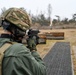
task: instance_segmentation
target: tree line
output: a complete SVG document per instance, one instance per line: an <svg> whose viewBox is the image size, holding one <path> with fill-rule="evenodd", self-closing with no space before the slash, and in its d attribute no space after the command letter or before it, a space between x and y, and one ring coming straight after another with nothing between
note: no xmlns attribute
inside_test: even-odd
<svg viewBox="0 0 76 75"><path fill-rule="evenodd" d="M33 24L37 23L42 26L49 26L50 25L51 15L50 17L52 10L50 4L49 4L47 9L48 13L48 17L45 17L45 14L43 13L42 12L37 15L34 15L28 12L31 17L32 21ZM57 19L53 19L52 21L52 25L53 23L54 25L57 24L64 24L75 23L76 21L76 13L72 15L72 19L65 18L62 20L60 20L60 16L58 15L54 15L58 18ZM7 10L5 7L1 9L1 11L0 18L3 14L6 10ZM26 11L26 9L24 8L20 8L22 9Z"/></svg>

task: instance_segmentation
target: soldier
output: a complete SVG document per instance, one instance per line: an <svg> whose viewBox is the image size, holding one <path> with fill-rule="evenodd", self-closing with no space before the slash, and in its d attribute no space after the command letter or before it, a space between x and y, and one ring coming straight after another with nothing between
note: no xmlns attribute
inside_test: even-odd
<svg viewBox="0 0 76 75"><path fill-rule="evenodd" d="M12 44L9 48L8 47L4 53L4 56L2 62L2 75L46 75L46 68L44 64L44 63L41 58L37 52L36 47L36 46L35 44L33 49L32 47L31 50L25 47L26 46L21 43L23 38L25 35L26 30L29 29L31 22L30 24L30 19L26 12L25 12L22 10L18 8L11 8L7 10L4 14L4 19L2 23L2 28L3 26L4 31L1 35L0 42L0 47L1 47L6 43L10 43ZM29 43L31 43L32 46L34 43L34 41Z"/></svg>

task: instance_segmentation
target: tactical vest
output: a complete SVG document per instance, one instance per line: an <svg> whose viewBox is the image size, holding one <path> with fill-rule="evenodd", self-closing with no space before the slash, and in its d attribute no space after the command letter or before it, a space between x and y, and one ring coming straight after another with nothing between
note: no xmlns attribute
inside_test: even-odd
<svg viewBox="0 0 76 75"><path fill-rule="evenodd" d="M2 75L2 62L4 55L5 50L7 50L7 48L8 48L13 44L9 43L5 43L0 49L0 75Z"/></svg>

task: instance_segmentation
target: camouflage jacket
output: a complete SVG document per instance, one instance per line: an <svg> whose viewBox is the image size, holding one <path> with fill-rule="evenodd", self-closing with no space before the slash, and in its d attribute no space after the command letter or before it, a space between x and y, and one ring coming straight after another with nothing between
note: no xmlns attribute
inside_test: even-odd
<svg viewBox="0 0 76 75"><path fill-rule="evenodd" d="M26 48L23 44L18 43L14 43L16 44L11 45L5 52L2 65L2 75L46 75L46 69L44 63L37 52L37 51L30 52L30 50ZM4 44L9 41L9 39L1 38L0 39L0 47Z"/></svg>

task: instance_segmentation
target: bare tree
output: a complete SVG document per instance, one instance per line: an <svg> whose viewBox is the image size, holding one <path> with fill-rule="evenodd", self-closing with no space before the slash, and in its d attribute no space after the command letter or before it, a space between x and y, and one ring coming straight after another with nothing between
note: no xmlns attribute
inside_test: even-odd
<svg viewBox="0 0 76 75"><path fill-rule="evenodd" d="M1 9L1 16L3 16L3 15L7 9L4 7Z"/></svg>
<svg viewBox="0 0 76 75"><path fill-rule="evenodd" d="M55 15L57 18L58 22L60 22L60 16L56 15Z"/></svg>
<svg viewBox="0 0 76 75"><path fill-rule="evenodd" d="M48 17L50 25L51 27L52 25L52 17L51 19L52 7L50 3L48 6Z"/></svg>
<svg viewBox="0 0 76 75"><path fill-rule="evenodd" d="M73 20L76 21L76 14L73 14Z"/></svg>

